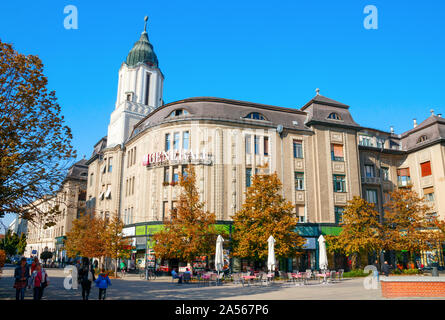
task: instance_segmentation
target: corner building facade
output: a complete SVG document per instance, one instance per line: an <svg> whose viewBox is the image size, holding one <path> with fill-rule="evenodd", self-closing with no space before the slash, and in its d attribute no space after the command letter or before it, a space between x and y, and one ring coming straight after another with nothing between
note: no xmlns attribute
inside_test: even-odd
<svg viewBox="0 0 445 320"><path fill-rule="evenodd" d="M104 217L119 215L126 225L125 232L132 239L137 251L135 259L144 260L151 245L150 236L162 227L162 221L168 218L178 199L180 188L177 184L179 176L187 166L194 166L201 200L205 202L207 210L215 213L219 224L230 232L232 217L241 207L253 175L266 163L268 172L276 172L283 183L283 196L294 204L300 222L299 233L308 239L305 254L297 260L281 261L281 267L289 270L318 267L318 245L315 239L321 234L338 234L343 207L356 195L375 203L381 212L389 191L399 187L413 187L422 197L427 191L435 213L443 218L445 214L445 147L445 120L433 114L421 124L401 135L363 127L354 121L348 106L317 93L308 103L300 108L286 108L249 102L210 97L190 98L165 104L161 103L163 76L145 29L139 40L121 67L119 74L119 87L116 106L112 114L108 134L95 145L93 155L88 161L87 209ZM342 264L333 260L331 265Z"/></svg>

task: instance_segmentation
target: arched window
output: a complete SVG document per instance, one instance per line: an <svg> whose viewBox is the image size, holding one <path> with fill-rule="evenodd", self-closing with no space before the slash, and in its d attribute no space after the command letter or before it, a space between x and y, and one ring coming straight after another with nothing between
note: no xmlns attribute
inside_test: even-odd
<svg viewBox="0 0 445 320"><path fill-rule="evenodd" d="M245 117L246 119L261 120L266 120L266 118L261 114L257 112L253 112L251 113L250 113Z"/></svg>
<svg viewBox="0 0 445 320"><path fill-rule="evenodd" d="M338 120L342 120L341 118L337 113L333 112L328 115L328 119Z"/></svg>
<svg viewBox="0 0 445 320"><path fill-rule="evenodd" d="M169 114L168 118L169 117L174 117L179 116L186 115L190 114L184 109L177 109L173 111Z"/></svg>
<svg viewBox="0 0 445 320"><path fill-rule="evenodd" d="M417 140L417 143L421 143L428 140L428 137L425 135L420 136Z"/></svg>

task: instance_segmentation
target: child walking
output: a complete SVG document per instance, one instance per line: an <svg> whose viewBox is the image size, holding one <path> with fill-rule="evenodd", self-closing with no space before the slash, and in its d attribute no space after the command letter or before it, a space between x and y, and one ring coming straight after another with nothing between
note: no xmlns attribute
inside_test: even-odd
<svg viewBox="0 0 445 320"><path fill-rule="evenodd" d="M96 285L99 289L99 300L105 300L106 294L106 290L111 283L110 278L109 278L107 273L105 273L105 269L103 268L102 268L100 273L95 281Z"/></svg>

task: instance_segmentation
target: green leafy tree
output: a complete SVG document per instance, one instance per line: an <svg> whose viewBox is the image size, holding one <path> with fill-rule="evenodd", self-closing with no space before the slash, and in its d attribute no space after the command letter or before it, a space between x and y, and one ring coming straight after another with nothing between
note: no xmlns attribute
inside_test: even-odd
<svg viewBox="0 0 445 320"><path fill-rule="evenodd" d="M51 259L53 257L53 253L49 251L43 251L40 255L40 259L44 261L45 265L47 261L47 260Z"/></svg>
<svg viewBox="0 0 445 320"><path fill-rule="evenodd" d="M252 184L247 190L246 195L246 199L242 206L241 210L236 213L233 218L234 224L233 242L234 248L234 256L244 258L250 258L256 260L263 260L267 258L268 252L268 238L272 235L275 240L275 255L280 258L296 256L306 241L295 231L298 220L294 212L294 207L291 202L285 200L281 194L281 183L276 173L272 174L257 174L253 176Z"/></svg>

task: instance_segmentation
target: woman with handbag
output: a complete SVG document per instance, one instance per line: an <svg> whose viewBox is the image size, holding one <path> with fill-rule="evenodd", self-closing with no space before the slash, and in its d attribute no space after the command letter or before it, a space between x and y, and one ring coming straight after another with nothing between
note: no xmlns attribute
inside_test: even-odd
<svg viewBox="0 0 445 320"><path fill-rule="evenodd" d="M79 269L78 278L79 283L81 284L82 290L82 299L84 300L88 300L91 288L92 281L95 281L94 272L92 265L90 267L88 258L83 258L82 265Z"/></svg>
<svg viewBox="0 0 445 320"><path fill-rule="evenodd" d="M34 300L41 300L44 290L48 285L49 281L47 280L49 279L46 272L42 267L40 263L37 263L35 268L30 279L30 284L33 288L33 292L34 294L33 296Z"/></svg>

